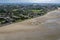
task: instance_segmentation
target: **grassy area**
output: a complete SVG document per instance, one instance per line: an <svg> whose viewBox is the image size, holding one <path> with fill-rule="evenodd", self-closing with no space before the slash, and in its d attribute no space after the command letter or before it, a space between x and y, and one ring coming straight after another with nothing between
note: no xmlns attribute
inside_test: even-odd
<svg viewBox="0 0 60 40"><path fill-rule="evenodd" d="M43 11L41 10L30 10L33 12L37 12L38 13Z"/></svg>

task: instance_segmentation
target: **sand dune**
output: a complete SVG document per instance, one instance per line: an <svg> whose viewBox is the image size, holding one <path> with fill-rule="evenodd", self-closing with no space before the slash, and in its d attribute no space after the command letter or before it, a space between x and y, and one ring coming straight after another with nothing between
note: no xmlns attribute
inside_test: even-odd
<svg viewBox="0 0 60 40"><path fill-rule="evenodd" d="M0 30L0 40L60 40L60 9L57 10L49 12L45 15L40 17L35 18L23 21L23 22L16 23L5 26L1 27Z"/></svg>

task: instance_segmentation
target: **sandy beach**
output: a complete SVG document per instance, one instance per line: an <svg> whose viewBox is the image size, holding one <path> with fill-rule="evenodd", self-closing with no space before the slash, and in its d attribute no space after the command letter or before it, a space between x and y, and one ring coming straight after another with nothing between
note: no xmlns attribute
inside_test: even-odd
<svg viewBox="0 0 60 40"><path fill-rule="evenodd" d="M35 18L23 21L24 22L20 22L8 25L4 26L0 28L0 40L60 40L60 9L53 11L47 13L46 15Z"/></svg>

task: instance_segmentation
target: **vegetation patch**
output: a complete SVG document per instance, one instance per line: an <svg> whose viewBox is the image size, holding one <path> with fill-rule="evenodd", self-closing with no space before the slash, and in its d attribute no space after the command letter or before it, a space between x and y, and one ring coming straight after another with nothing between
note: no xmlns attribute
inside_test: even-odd
<svg viewBox="0 0 60 40"><path fill-rule="evenodd" d="M5 23L8 23L19 22L20 20L20 22L24 20L34 18L40 16L41 16L52 10L58 9L57 8L57 6L54 6L50 4L50 6L46 4L45 6L39 5L40 4L35 5L33 4L29 5L25 4L27 5L16 4L18 5L14 4L16 5L12 4L6 5L8 4L4 5L0 5L0 22L2 23L3 20L5 25ZM2 20L1 18L2 16ZM38 5L38 6L37 7L37 5ZM1 6L2 6L2 7L1 8Z"/></svg>

